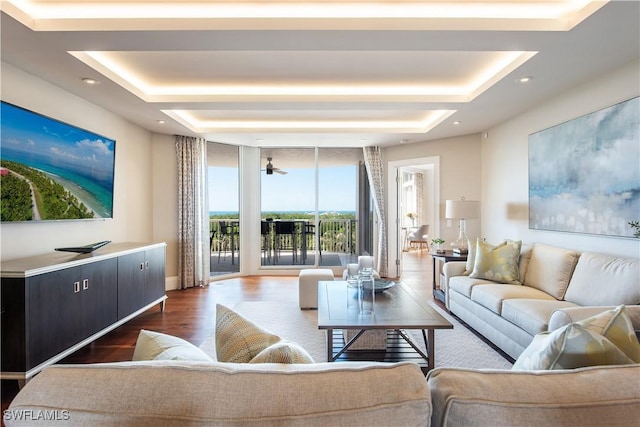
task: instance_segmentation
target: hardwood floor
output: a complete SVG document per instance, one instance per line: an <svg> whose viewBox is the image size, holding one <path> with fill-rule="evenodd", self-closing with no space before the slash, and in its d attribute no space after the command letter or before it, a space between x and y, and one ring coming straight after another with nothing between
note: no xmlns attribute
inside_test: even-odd
<svg viewBox="0 0 640 427"><path fill-rule="evenodd" d="M250 276L213 282L209 286L184 290L168 291L165 311L161 313L158 306L153 308L65 358L59 363L96 363L126 361L131 360L140 329L147 329L180 337L198 346L214 332L215 312L216 302L231 307L239 301L298 301L297 277L267 276ZM415 291L432 302L432 259L428 252L413 251L404 253L403 261L404 267L401 279ZM6 409L18 390L16 381L2 380L2 410Z"/></svg>

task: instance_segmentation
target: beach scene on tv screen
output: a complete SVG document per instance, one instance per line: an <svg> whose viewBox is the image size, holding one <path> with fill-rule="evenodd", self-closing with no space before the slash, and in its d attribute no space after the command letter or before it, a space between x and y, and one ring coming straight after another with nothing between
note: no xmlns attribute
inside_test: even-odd
<svg viewBox="0 0 640 427"><path fill-rule="evenodd" d="M113 218L113 202L115 141L76 127L3 102L1 106L0 163L1 221L7 222Z"/></svg>

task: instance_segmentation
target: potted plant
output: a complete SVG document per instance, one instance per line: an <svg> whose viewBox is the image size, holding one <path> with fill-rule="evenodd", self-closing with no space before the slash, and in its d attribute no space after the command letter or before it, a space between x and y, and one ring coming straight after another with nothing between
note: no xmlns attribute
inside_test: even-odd
<svg viewBox="0 0 640 427"><path fill-rule="evenodd" d="M440 238L434 238L436 239L432 239L432 244L435 248L436 249L436 253L444 253L443 245L445 242L445 240Z"/></svg>

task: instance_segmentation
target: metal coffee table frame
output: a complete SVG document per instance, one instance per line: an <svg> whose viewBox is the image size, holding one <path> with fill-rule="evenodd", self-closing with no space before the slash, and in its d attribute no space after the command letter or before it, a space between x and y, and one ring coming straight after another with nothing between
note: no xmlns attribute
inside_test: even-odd
<svg viewBox="0 0 640 427"><path fill-rule="evenodd" d="M373 329L394 330L427 362L427 370L433 369L435 360L435 329L452 329L453 325L442 316L426 302L421 300L415 292L401 282L392 288L376 295L375 312L374 316L361 316L356 312L347 309L347 283L343 281L319 281L318 286L318 328L326 330L327 338L327 356L329 361L335 361L367 330ZM357 334L351 339L334 355L333 338L335 329L345 329L360 330ZM427 352L426 354L414 343L404 330L417 329L421 330Z"/></svg>

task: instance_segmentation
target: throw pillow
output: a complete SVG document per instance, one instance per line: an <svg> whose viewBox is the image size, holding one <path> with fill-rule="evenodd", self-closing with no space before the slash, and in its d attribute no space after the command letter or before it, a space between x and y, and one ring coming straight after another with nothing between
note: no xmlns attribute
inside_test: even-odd
<svg viewBox="0 0 640 427"><path fill-rule="evenodd" d="M462 275L468 276L473 272L475 261L475 256L477 249L477 242L481 240L478 238L475 245L471 244L468 249L467 259L466 261L465 270Z"/></svg>
<svg viewBox="0 0 640 427"><path fill-rule="evenodd" d="M190 343L180 338L174 336L146 330L141 330L139 334L132 359L133 361L152 360L186 360L193 361L214 362L209 356L197 347Z"/></svg>
<svg viewBox="0 0 640 427"><path fill-rule="evenodd" d="M599 314L577 322L588 329L607 338L632 360L637 363L640 363L640 344L636 335L634 329L631 319L627 313L624 305L620 305L614 309L608 310Z"/></svg>
<svg viewBox="0 0 640 427"><path fill-rule="evenodd" d="M266 348L253 358L249 363L274 363L299 364L314 363L313 358L302 347L295 343L283 340Z"/></svg>
<svg viewBox="0 0 640 427"><path fill-rule="evenodd" d="M216 304L216 349L218 362L248 363L258 355L261 351L274 344L280 341L280 337L262 328L228 308L220 304Z"/></svg>
<svg viewBox="0 0 640 427"><path fill-rule="evenodd" d="M572 323L549 333L537 334L532 342L518 358L511 369L516 370L538 370L571 369L590 366L603 365L631 364L635 363L608 339L576 323Z"/></svg>
<svg viewBox="0 0 640 427"><path fill-rule="evenodd" d="M519 269L519 259L522 241L505 241L498 245L494 246L480 239L477 242L473 272L468 277L490 280L500 283L513 284L520 284Z"/></svg>
<svg viewBox="0 0 640 427"><path fill-rule="evenodd" d="M630 319L624 311L624 305L613 310L609 310L579 322L573 323L553 331L537 334L532 342L518 358L513 366L513 370L570 369L587 366L638 363L640 355L640 344L636 338Z"/></svg>

